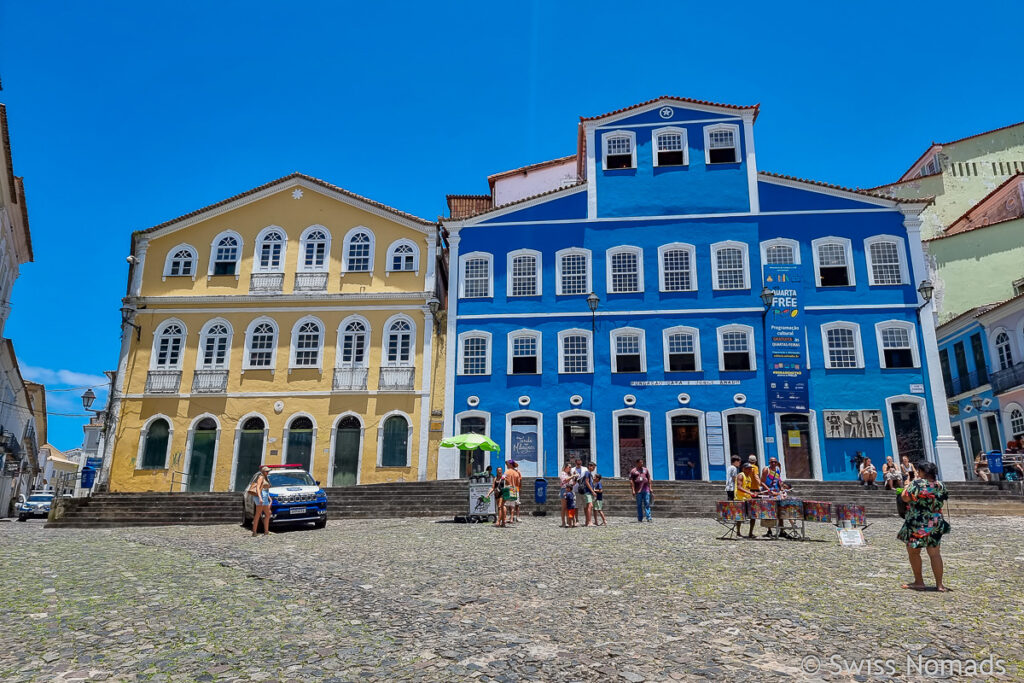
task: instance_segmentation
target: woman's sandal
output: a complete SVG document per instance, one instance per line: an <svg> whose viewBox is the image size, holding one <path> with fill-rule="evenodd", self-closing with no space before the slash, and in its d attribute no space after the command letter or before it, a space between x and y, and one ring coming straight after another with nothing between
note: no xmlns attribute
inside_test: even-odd
<svg viewBox="0 0 1024 683"><path fill-rule="evenodd" d="M915 584L910 583L906 584L902 584L900 588L917 591L924 591L928 589L927 585L921 584Z"/></svg>

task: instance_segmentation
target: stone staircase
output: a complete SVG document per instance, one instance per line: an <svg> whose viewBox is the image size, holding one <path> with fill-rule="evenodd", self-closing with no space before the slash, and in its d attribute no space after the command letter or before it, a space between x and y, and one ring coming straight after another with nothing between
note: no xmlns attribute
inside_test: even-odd
<svg viewBox="0 0 1024 683"><path fill-rule="evenodd" d="M56 509L47 524L48 528L92 528L134 526L238 524L242 518L242 494L233 492L207 493L105 493L86 498L64 500L62 508ZM467 514L468 494L466 480L392 483L327 489L329 519L424 517L450 519ZM1006 484L1002 491L994 485L975 482L949 483L950 499L947 510L950 519L963 515L999 515L1024 516L1024 495L1018 485ZM714 515L716 501L724 499L722 482L655 482L654 517L709 517ZM895 515L895 493L881 488L868 490L853 482L796 481L793 494L800 499L863 504L869 519ZM603 479L606 516L631 516L635 514L635 504L626 479ZM522 503L524 515L540 510L554 516L559 514L557 479L548 478L548 499L546 504L534 504L534 479L524 480Z"/></svg>

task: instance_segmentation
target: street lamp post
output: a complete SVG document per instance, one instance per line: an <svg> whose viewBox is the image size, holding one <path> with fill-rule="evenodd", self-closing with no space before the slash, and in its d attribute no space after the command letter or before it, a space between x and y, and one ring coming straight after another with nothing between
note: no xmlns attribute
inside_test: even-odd
<svg viewBox="0 0 1024 683"><path fill-rule="evenodd" d="M107 405L99 409L93 409L92 406L97 396L90 386L81 396L82 404L83 408L97 417L108 412L110 402L108 397ZM82 472L88 459L87 454L83 452L79 462L78 473L78 486L80 491L81 485ZM100 462L100 469L94 474L93 486L89 488L90 494L99 484L99 478L102 471L102 461ZM106 417L101 430L102 441L105 441L106 431ZM97 444L102 448L103 444Z"/></svg>

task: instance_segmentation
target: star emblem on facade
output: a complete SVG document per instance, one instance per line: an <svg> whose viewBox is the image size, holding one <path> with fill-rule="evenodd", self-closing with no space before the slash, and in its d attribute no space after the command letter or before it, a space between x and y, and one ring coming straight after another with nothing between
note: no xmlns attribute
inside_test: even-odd
<svg viewBox="0 0 1024 683"><path fill-rule="evenodd" d="M299 188L296 188L291 194L292 198L295 199L301 199L303 195L303 191Z"/></svg>
<svg viewBox="0 0 1024 683"><path fill-rule="evenodd" d="M674 113L672 108L667 106L660 109L659 114L663 119L669 119L673 117Z"/></svg>

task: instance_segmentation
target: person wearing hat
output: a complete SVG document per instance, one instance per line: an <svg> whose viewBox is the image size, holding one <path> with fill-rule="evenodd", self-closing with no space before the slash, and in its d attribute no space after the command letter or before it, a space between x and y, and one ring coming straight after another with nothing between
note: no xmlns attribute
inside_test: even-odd
<svg viewBox="0 0 1024 683"><path fill-rule="evenodd" d="M765 466L761 474L761 487L771 496L777 498L781 496L783 485L780 472L780 461L776 458L772 456L769 460L769 464ZM761 525L767 528L765 537L773 537L772 529L776 526L776 520L761 520Z"/></svg>
<svg viewBox="0 0 1024 683"><path fill-rule="evenodd" d="M752 491L756 493L762 490L761 480L759 472L758 457L754 454L750 454L747 461L753 466L753 487Z"/></svg>
<svg viewBox="0 0 1024 683"><path fill-rule="evenodd" d="M743 464L743 470L737 477L735 483L735 501L746 501L752 499L758 490L753 485L754 478L756 475L756 466L749 461ZM753 531L755 524L755 520L750 520L749 528L747 538L753 538ZM740 527L742 522L736 522L736 534L742 538Z"/></svg>

